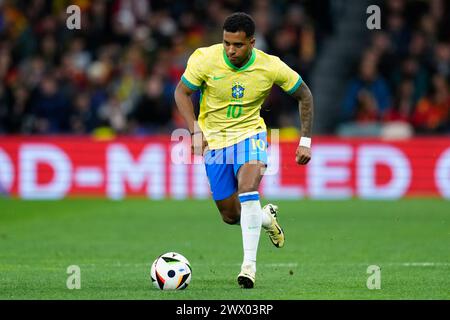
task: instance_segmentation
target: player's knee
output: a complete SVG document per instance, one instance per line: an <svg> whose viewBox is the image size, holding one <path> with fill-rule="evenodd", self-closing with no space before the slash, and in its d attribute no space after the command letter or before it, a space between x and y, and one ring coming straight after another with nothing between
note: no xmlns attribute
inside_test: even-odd
<svg viewBox="0 0 450 320"><path fill-rule="evenodd" d="M238 223L239 223L239 216L238 216L235 214L233 214L228 211L221 211L221 214L223 222L228 223L226 224L234 225Z"/></svg>
<svg viewBox="0 0 450 320"><path fill-rule="evenodd" d="M222 216L223 221L228 224L231 225L235 225L239 223L239 219L237 218L233 218Z"/></svg>

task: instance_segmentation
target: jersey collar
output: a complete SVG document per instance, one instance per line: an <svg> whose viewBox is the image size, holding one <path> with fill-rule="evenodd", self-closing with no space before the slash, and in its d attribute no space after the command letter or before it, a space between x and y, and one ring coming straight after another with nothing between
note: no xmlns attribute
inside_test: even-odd
<svg viewBox="0 0 450 320"><path fill-rule="evenodd" d="M223 58L226 64L231 68L238 71L243 71L250 67L254 62L256 58L256 54L255 49L252 49L252 53L250 58L248 62L243 66L239 68L232 64L229 60L226 54L225 50L223 50Z"/></svg>

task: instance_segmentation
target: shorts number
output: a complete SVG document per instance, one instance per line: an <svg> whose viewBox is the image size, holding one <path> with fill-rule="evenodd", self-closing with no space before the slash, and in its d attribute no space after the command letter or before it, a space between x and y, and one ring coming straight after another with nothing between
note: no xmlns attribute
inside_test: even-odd
<svg viewBox="0 0 450 320"><path fill-rule="evenodd" d="M253 150L256 150L257 148L262 151L264 151L266 147L266 146L263 140L259 139L258 140L254 139L251 139L252 146Z"/></svg>
<svg viewBox="0 0 450 320"><path fill-rule="evenodd" d="M238 118L242 113L242 106L240 105L229 105L227 111L227 118Z"/></svg>

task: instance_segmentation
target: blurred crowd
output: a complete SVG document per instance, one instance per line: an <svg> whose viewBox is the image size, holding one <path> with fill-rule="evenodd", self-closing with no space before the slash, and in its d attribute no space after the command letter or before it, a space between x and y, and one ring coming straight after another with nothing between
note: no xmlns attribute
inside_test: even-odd
<svg viewBox="0 0 450 320"><path fill-rule="evenodd" d="M170 133L174 128L186 126L177 112L173 96L174 89L183 72L189 55L198 47L222 42L222 25L226 16L237 10L251 13L257 24L256 47L269 53L277 55L307 79L323 38L332 32L330 1L276 1L194 0L186 1L154 0L80 0L76 1L54 0L1 0L0 8L0 134L149 134ZM262 111L269 126L277 127L292 124L292 112L299 112L295 101L275 88ZM65 23L70 15L65 9L73 3L81 8L81 30L69 30Z"/></svg>
<svg viewBox="0 0 450 320"><path fill-rule="evenodd" d="M408 137L414 134L433 134L450 133L450 9L450 2L442 0L418 1L390 0L381 8L382 16L382 27L380 31L371 31L372 36L366 49L363 53L354 77L348 85L342 109L342 124L337 128L340 135L378 135L383 134Z"/></svg>

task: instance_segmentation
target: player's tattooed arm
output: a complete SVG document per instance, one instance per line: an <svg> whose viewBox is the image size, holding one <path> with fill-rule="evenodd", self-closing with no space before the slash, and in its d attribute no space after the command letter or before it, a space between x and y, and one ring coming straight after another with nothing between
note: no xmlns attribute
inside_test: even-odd
<svg viewBox="0 0 450 320"><path fill-rule="evenodd" d="M299 101L299 106L301 125L301 138L311 138L312 134L313 116L314 107L312 93L304 81L297 90L293 93L293 97ZM298 145L296 152L296 162L301 165L305 165L310 161L311 157L311 148L306 146Z"/></svg>
<svg viewBox="0 0 450 320"><path fill-rule="evenodd" d="M313 102L313 97L311 91L304 81L299 87L293 94L293 97L299 101L299 106L301 122L301 137L312 137L313 113L314 109Z"/></svg>

